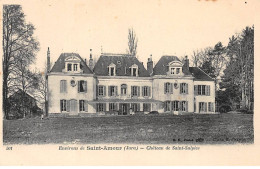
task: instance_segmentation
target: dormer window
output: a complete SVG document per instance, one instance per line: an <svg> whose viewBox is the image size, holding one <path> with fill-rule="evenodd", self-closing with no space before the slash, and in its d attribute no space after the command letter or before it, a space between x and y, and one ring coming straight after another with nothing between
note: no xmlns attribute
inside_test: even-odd
<svg viewBox="0 0 260 169"><path fill-rule="evenodd" d="M74 74L74 72L78 73L81 72L80 67L80 59L76 56L69 56L71 57L67 57L65 60L65 67L64 71L67 72L65 71L69 72L73 72Z"/></svg>
<svg viewBox="0 0 260 169"><path fill-rule="evenodd" d="M72 71L72 64L68 63L70 64L67 64L67 71Z"/></svg>
<svg viewBox="0 0 260 169"><path fill-rule="evenodd" d="M78 65L79 64L74 64L73 66L73 70L76 71L77 71Z"/></svg>
<svg viewBox="0 0 260 169"><path fill-rule="evenodd" d="M176 74L179 74L180 72L180 68L176 68Z"/></svg>
<svg viewBox="0 0 260 169"><path fill-rule="evenodd" d="M115 76L116 74L115 69L116 71L115 67L116 69L116 65L112 63L112 65L111 63L108 67L108 70L109 76Z"/></svg>
<svg viewBox="0 0 260 169"><path fill-rule="evenodd" d="M181 75L182 73L182 68L183 64L181 62L177 61L173 61L171 62L167 65L168 69L168 73L166 74L171 75Z"/></svg>
<svg viewBox="0 0 260 169"><path fill-rule="evenodd" d="M171 68L171 74L175 74L175 68Z"/></svg>
<svg viewBox="0 0 260 169"><path fill-rule="evenodd" d="M134 77L138 76L138 66L135 64L130 67L131 72L131 76L136 76Z"/></svg>

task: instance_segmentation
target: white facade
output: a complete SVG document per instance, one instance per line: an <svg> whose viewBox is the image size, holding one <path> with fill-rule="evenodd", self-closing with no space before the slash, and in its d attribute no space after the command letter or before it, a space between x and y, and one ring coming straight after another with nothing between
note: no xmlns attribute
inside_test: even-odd
<svg viewBox="0 0 260 169"><path fill-rule="evenodd" d="M161 113L181 114L196 113L204 114L207 113L215 113L215 83L209 76L199 69L192 69L187 74L188 67L177 60L166 62L163 66L165 72L161 72L163 68L157 67L158 72L150 76L136 58L131 60L131 58L126 64L121 56L118 61L111 57L103 57L103 62L98 65L105 70L92 72L79 55L71 54L63 54L55 64L53 69L48 74L48 110L49 114L64 114L75 115L82 114L89 115L110 114L108 113L127 115L142 112L145 114L155 110ZM168 56L163 58L164 59L175 59ZM111 63L107 63L107 59L111 59ZM128 65L124 67L127 63Z"/></svg>

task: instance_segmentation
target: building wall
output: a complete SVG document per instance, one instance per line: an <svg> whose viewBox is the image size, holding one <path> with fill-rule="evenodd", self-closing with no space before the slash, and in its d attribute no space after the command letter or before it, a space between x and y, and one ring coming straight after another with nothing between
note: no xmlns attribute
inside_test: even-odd
<svg viewBox="0 0 260 169"><path fill-rule="evenodd" d="M194 100L193 83L193 79L191 78L187 79L183 78L154 78L153 83L153 97L155 100L159 100L163 102L168 101L172 101L176 100L181 101L187 101L188 103L188 112L193 112L194 108L194 103L193 105ZM178 84L178 88L176 90L173 86L173 94L164 93L164 84L168 82L171 83L176 83ZM180 94L180 83L187 83L188 85L188 94ZM160 105L161 104L157 104L156 107L159 113L163 113L164 111L164 104Z"/></svg>
<svg viewBox="0 0 260 169"><path fill-rule="evenodd" d="M96 85L98 86L101 85L106 87L106 95L104 96L98 96L98 100L107 99L122 99L122 103L124 99L152 99L152 91L153 93L152 86L152 81L150 78L134 77L101 77L103 78L97 77L97 81ZM139 97L133 96L135 97L131 97L131 86L139 86L140 88L140 95ZM109 90L108 89L109 86L117 86L117 90L118 94L117 96L109 96L108 93ZM143 97L142 94L142 86L146 86L150 87L150 96L148 97ZM121 95L121 86L122 84L126 84L127 86L127 94L125 95ZM143 104L144 103L140 102L140 111L143 111ZM107 102L106 106L106 110L109 110L109 105Z"/></svg>
<svg viewBox="0 0 260 169"><path fill-rule="evenodd" d="M64 99L67 100L76 99L77 101L77 106L79 106L79 100L83 100L92 101L94 100L96 95L95 92L95 86L96 81L95 81L93 76L87 76L69 75L65 75L61 73L62 74L58 74L54 75L50 74L48 77L48 81L49 105L49 113L61 113L60 108L60 100ZM87 92L85 93L78 93L78 83L76 86L72 87L70 83L70 82L73 78L77 84L77 81L82 80L87 81ZM67 92L65 93L61 93L60 90L60 81L62 80L66 80L67 82ZM88 105L88 111L84 113L94 113L94 105L90 103Z"/></svg>
<svg viewBox="0 0 260 169"><path fill-rule="evenodd" d="M214 81L194 81L194 85L209 85L210 87L210 94L209 96L201 95L195 95L195 98L196 110L193 112L198 113L215 113L215 85ZM214 104L214 112L199 112L199 102L213 102ZM208 107L207 108L208 110Z"/></svg>

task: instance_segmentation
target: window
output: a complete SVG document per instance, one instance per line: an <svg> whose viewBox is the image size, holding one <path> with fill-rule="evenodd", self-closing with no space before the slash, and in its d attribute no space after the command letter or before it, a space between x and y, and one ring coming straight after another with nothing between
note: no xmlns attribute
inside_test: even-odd
<svg viewBox="0 0 260 169"><path fill-rule="evenodd" d="M209 102L208 105L208 111L210 112L214 112L214 103L213 102Z"/></svg>
<svg viewBox="0 0 260 169"><path fill-rule="evenodd" d="M117 104L115 103L109 103L109 111L116 111L117 107Z"/></svg>
<svg viewBox="0 0 260 169"><path fill-rule="evenodd" d="M67 111L67 101L65 100L60 100L60 107L61 113L63 111Z"/></svg>
<svg viewBox="0 0 260 169"><path fill-rule="evenodd" d="M126 95L127 93L127 85L126 84L122 84L121 87L121 95Z"/></svg>
<svg viewBox="0 0 260 169"><path fill-rule="evenodd" d="M65 80L61 80L60 83L60 93L66 93L67 91L67 81Z"/></svg>
<svg viewBox="0 0 260 169"><path fill-rule="evenodd" d="M109 77L110 76L115 76L116 72L115 71L115 67L116 65L112 63L108 66Z"/></svg>
<svg viewBox="0 0 260 169"><path fill-rule="evenodd" d="M117 96L117 86L109 86L109 96Z"/></svg>
<svg viewBox="0 0 260 169"><path fill-rule="evenodd" d="M70 101L70 111L72 112L76 112L77 110L77 100L73 99L71 100ZM68 102L68 104L69 104L69 103Z"/></svg>
<svg viewBox="0 0 260 169"><path fill-rule="evenodd" d="M209 96L210 94L210 86L208 85L197 85L193 87L195 88L194 89L195 95L204 95Z"/></svg>
<svg viewBox="0 0 260 169"><path fill-rule="evenodd" d="M131 95L134 96L140 96L139 89L141 87L137 86L132 86Z"/></svg>
<svg viewBox="0 0 260 169"><path fill-rule="evenodd" d="M170 101L166 101L165 104L165 111L170 111L171 109L171 105Z"/></svg>
<svg viewBox="0 0 260 169"><path fill-rule="evenodd" d="M114 67L111 67L110 70L110 76L114 76Z"/></svg>
<svg viewBox="0 0 260 169"><path fill-rule="evenodd" d="M98 95L101 96L105 96L106 95L105 86L98 86Z"/></svg>
<svg viewBox="0 0 260 169"><path fill-rule="evenodd" d="M79 103L79 110L82 111L87 111L87 102L84 100L80 100Z"/></svg>
<svg viewBox="0 0 260 169"><path fill-rule="evenodd" d="M181 108L180 106L182 112L183 110L184 112L188 111L188 102L186 101L181 101L181 106L180 104Z"/></svg>
<svg viewBox="0 0 260 169"><path fill-rule="evenodd" d="M148 112L152 111L151 110L151 104L149 103L143 103L143 111Z"/></svg>
<svg viewBox="0 0 260 169"><path fill-rule="evenodd" d="M80 80L79 82L78 80L78 92L87 92L87 81Z"/></svg>
<svg viewBox="0 0 260 169"><path fill-rule="evenodd" d="M179 111L179 101L173 101L172 104L173 104L172 109L174 111Z"/></svg>
<svg viewBox="0 0 260 169"><path fill-rule="evenodd" d="M150 87L148 86L143 86L142 88L142 92L144 97L149 97L150 95Z"/></svg>
<svg viewBox="0 0 260 169"><path fill-rule="evenodd" d="M78 65L76 64L73 65L73 70L76 71L77 71L77 69Z"/></svg>
<svg viewBox="0 0 260 169"><path fill-rule="evenodd" d="M186 83L181 83L180 86L180 93L183 94L188 94L188 84Z"/></svg>
<svg viewBox="0 0 260 169"><path fill-rule="evenodd" d="M164 83L164 93L166 94L169 93L167 94L172 93L173 93L173 85L171 83L167 82L168 83Z"/></svg>
<svg viewBox="0 0 260 169"><path fill-rule="evenodd" d="M104 103L97 103L97 110L98 112L102 112L106 110L105 109L106 104Z"/></svg>
<svg viewBox="0 0 260 169"><path fill-rule="evenodd" d="M68 63L70 64L67 64L67 71L72 71L72 64Z"/></svg>
<svg viewBox="0 0 260 169"><path fill-rule="evenodd" d="M133 112L135 112L139 111L140 108L140 104L138 103L132 103L131 106Z"/></svg>
<svg viewBox="0 0 260 169"><path fill-rule="evenodd" d="M137 68L133 68L133 76L137 76Z"/></svg>
<svg viewBox="0 0 260 169"><path fill-rule="evenodd" d="M130 67L131 76L138 76L138 66L135 64Z"/></svg>
<svg viewBox="0 0 260 169"><path fill-rule="evenodd" d="M199 112L207 112L207 103L205 102L199 102Z"/></svg>
<svg viewBox="0 0 260 169"><path fill-rule="evenodd" d="M171 68L171 74L175 74L175 68Z"/></svg>
<svg viewBox="0 0 260 169"><path fill-rule="evenodd" d="M180 72L180 68L176 68L176 74L179 74Z"/></svg>

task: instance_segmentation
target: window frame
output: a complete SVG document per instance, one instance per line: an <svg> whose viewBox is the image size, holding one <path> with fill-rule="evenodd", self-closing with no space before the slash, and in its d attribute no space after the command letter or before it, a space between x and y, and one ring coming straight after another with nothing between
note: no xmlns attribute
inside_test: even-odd
<svg viewBox="0 0 260 169"><path fill-rule="evenodd" d="M121 84L121 95L127 95L127 85L125 84Z"/></svg>
<svg viewBox="0 0 260 169"><path fill-rule="evenodd" d="M60 103L63 105L60 105L61 109L61 112L67 112L67 100L63 99L59 101L61 102Z"/></svg>
<svg viewBox="0 0 260 169"><path fill-rule="evenodd" d="M104 87L106 86L100 85L98 87L98 96L99 96L105 96L105 92ZM101 94L100 90L102 89L102 95Z"/></svg>

